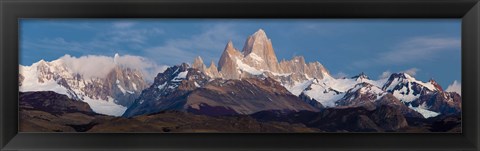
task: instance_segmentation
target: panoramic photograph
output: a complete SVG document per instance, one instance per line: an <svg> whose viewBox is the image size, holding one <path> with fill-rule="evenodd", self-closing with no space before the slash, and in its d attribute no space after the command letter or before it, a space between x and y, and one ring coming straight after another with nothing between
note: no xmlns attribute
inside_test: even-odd
<svg viewBox="0 0 480 151"><path fill-rule="evenodd" d="M462 133L461 54L461 19L398 19L394 20L382 19L20 19L19 24L19 119L18 130L22 132L136 133L140 132L157 133L369 133Z"/></svg>

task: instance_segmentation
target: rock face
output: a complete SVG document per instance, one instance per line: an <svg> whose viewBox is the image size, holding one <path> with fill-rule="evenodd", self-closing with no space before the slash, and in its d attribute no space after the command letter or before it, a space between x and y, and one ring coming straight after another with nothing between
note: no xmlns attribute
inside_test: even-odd
<svg viewBox="0 0 480 151"><path fill-rule="evenodd" d="M199 56L197 57L196 57L192 66L192 67L197 69L203 72L205 72L207 69L206 65L204 64L203 59Z"/></svg>
<svg viewBox="0 0 480 151"><path fill-rule="evenodd" d="M311 111L319 111L295 96L291 94L282 86L276 81L270 78L261 79L255 78L249 78L247 79L237 80L233 79L229 80L222 80L218 79L208 83L207 85L190 93L186 99L187 111L200 114L212 115L237 114L243 114L247 115L264 110L277 110L294 111L296 112L304 110Z"/></svg>
<svg viewBox="0 0 480 151"><path fill-rule="evenodd" d="M263 110L284 110L299 111L304 110L315 111L319 110L311 106L292 94L276 81L270 78L246 78L241 80L233 79L211 79L197 69L188 67L187 63L180 66L174 66L159 74L150 88L146 89L133 105L129 107L123 116L126 117L155 113L168 110L185 111L198 114L211 115L224 115L251 114Z"/></svg>
<svg viewBox="0 0 480 151"><path fill-rule="evenodd" d="M279 69L278 62L276 55L273 48L271 40L267 37L266 33L261 29L260 29L252 35L248 37L246 41L242 51L244 56L244 62L258 70L265 70L273 72L279 73Z"/></svg>
<svg viewBox="0 0 480 151"><path fill-rule="evenodd" d="M221 56L218 63L219 70L222 76L222 78L231 79L239 79L240 77L240 73L239 75L237 61L242 58L243 58L242 54L234 48L233 43L230 41L229 41L226 46L224 51Z"/></svg>
<svg viewBox="0 0 480 151"><path fill-rule="evenodd" d="M460 95L454 92L447 92L442 91L432 94L424 95L419 98L419 99L414 101L411 103L413 107L417 107L426 108L431 111L449 115L451 114L456 115L460 115L462 110L461 102L462 98Z"/></svg>
<svg viewBox="0 0 480 151"><path fill-rule="evenodd" d="M212 63L207 71L200 57L195 58L193 67L205 72L209 76L213 78L235 79L248 78L259 76L266 76L281 82L284 85L291 85L296 82L304 81L310 78L317 78L321 79L325 76L329 76L329 74L325 67L318 62L306 63L304 58L300 56L296 56L291 60L287 61L283 60L279 63L277 58L270 39L269 40L264 30L260 29L252 35L248 37L241 52L234 47L231 41L228 42L218 62L218 71L211 67L215 64Z"/></svg>
<svg viewBox="0 0 480 151"><path fill-rule="evenodd" d="M192 68L198 69L199 71L204 72L204 73L212 78L220 78L222 77L218 70L217 66L215 64L212 59L209 67L207 69L207 67L204 63L202 58L199 56L197 57L196 57L192 66Z"/></svg>
<svg viewBox="0 0 480 151"><path fill-rule="evenodd" d="M277 81L294 95L300 96L306 87L302 86L303 83L309 83L306 81L311 81L332 78L326 68L318 62L307 63L303 56L296 56L289 60L283 60L279 62L277 58L271 41L263 30L261 29L248 37L242 50L240 51L234 47L231 41L228 42L218 62L218 71L215 67L213 62L207 69L200 57L198 57L194 60L193 67L203 72L211 78L232 79L237 79L267 77L271 78ZM313 101L322 102L307 93L303 94L309 98L304 97L306 102L319 108L326 106ZM338 90L331 89L331 92L335 92Z"/></svg>

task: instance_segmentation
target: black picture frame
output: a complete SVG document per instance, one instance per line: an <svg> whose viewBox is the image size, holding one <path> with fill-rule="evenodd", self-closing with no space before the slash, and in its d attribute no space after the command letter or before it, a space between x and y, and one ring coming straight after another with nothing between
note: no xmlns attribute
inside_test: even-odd
<svg viewBox="0 0 480 151"><path fill-rule="evenodd" d="M247 0L243 1L235 0L203 0L199 1L189 0L142 0L138 1L132 0L124 1L114 0L0 0L1 37L0 44L0 150L135 150L288 150L441 150L479 150L480 146L479 132L480 122L479 84L480 32L480 4L478 0L297 0L289 0L285 1L275 0ZM242 133L222 134L208 133L204 134L184 133L179 134L129 133L19 133L17 129L18 125L18 22L19 18L462 18L462 78L463 116L462 133L346 133L274 134Z"/></svg>

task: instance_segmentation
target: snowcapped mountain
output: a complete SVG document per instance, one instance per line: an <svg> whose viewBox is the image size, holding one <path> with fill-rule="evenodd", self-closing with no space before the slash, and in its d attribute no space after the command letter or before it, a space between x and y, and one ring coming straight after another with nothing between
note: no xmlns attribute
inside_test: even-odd
<svg viewBox="0 0 480 151"><path fill-rule="evenodd" d="M306 63L302 56L296 56L289 60L278 61L273 48L272 43L264 31L260 29L252 35L248 37L241 52L234 47L232 41L228 42L219 60L217 69L215 65L211 62L210 69L206 67L200 57L196 58L192 67L198 69L211 78L234 79L254 78L269 77L279 82L292 94L298 96L313 106L321 107L335 107L356 106L355 103L366 103L358 100L367 100L371 101L394 98L403 104L402 110L408 110L408 114L411 114L411 108L421 113L425 113L424 117L431 117L439 114L430 114L430 107L424 106L419 106L418 102L421 96L431 96L439 93L443 93L443 89L433 80L426 82L420 81L405 73L394 73L388 78L375 80L371 80L364 72L351 78L343 78L337 79L332 77L324 66L318 62ZM448 95L451 99L462 100L458 97ZM410 108L404 108L413 103ZM459 109L458 105L452 108Z"/></svg>
<svg viewBox="0 0 480 151"><path fill-rule="evenodd" d="M19 66L20 73L19 76L19 89L21 92L44 91L53 91L60 94L64 94L75 100L80 100L89 104L93 111L102 114L118 116L122 114L133 101L136 98L140 95L141 91L149 85L144 78L144 74L137 69L129 68L118 63L118 54L111 58L102 58L100 62L97 58L86 58L75 60L76 62L87 67L92 63L97 66L100 70L92 71L96 73L90 73L82 72L80 66L72 65L71 56L66 56L59 59L48 62L42 60L29 66Z"/></svg>
<svg viewBox="0 0 480 151"><path fill-rule="evenodd" d="M405 103L411 102L417 99L422 95L430 94L437 91L441 91L443 90L435 81L431 80L429 82L425 83L417 80L411 76L405 73L393 73L389 78L383 86L382 89L383 89L391 93L403 102L407 102Z"/></svg>
<svg viewBox="0 0 480 151"><path fill-rule="evenodd" d="M342 98L336 101L335 104L337 106L364 106L368 108L370 108L370 106L364 104L374 103L385 95L388 94L380 88L371 84L364 82L362 83L356 84L353 88L349 89Z"/></svg>
<svg viewBox="0 0 480 151"><path fill-rule="evenodd" d="M286 85L285 87L290 90L293 94L298 95L302 94L308 96L313 99L321 103L326 107L333 107L337 106L334 102L344 97L347 92L348 91L353 88L358 84L363 83L367 83L377 87L381 87L382 83L383 83L384 79L378 80L377 81L368 79L368 77L363 73L359 75L352 78L343 78L337 79L330 76L326 76L322 79L313 78L302 82L296 82L291 86Z"/></svg>

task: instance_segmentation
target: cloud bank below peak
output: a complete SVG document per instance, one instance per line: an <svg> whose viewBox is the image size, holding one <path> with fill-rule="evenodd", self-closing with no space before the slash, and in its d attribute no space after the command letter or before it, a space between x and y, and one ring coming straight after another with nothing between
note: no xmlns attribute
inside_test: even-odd
<svg viewBox="0 0 480 151"><path fill-rule="evenodd" d="M458 83L456 79L451 85L449 85L445 91L450 92L455 92L461 95L461 84L459 81Z"/></svg>
<svg viewBox="0 0 480 151"><path fill-rule="evenodd" d="M67 55L59 58L72 72L80 74L87 78L97 77L98 78L103 78L107 76L109 72L113 69L118 65L129 68L134 69L140 70L145 77L146 81L153 81L154 77L160 72L162 72L168 67L166 66L157 65L155 62L140 56L124 55L107 56L95 55L90 55L78 57L71 56L67 54Z"/></svg>

